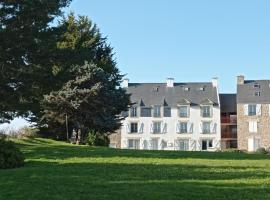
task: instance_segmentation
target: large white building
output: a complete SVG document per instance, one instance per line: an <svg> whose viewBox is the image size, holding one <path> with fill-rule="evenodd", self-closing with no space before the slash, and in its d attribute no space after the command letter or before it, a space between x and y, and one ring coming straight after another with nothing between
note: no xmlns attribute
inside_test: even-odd
<svg viewBox="0 0 270 200"><path fill-rule="evenodd" d="M123 85L131 96L131 102L134 103L128 112L123 113L126 118L122 121L121 134L121 148L134 149L169 150L206 151L212 151L220 149L221 134L220 125L220 106L218 86L218 80L213 78L212 82L194 83L174 83L174 79L168 78L166 83L129 83L129 79L125 79Z"/></svg>

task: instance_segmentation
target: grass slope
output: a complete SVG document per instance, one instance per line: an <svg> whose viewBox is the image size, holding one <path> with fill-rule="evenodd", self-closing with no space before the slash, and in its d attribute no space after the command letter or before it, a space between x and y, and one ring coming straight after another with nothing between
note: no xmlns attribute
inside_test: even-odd
<svg viewBox="0 0 270 200"><path fill-rule="evenodd" d="M31 140L26 140L16 141L26 156L26 165L22 168L7 170L0 170L0 200L22 199L35 200L51 199L64 200L70 199L74 200L79 199L108 199L112 200L127 199L148 199L208 199L270 199L270 157L266 155L253 155L234 153L185 152L143 151L122 150L103 148L94 148L86 146L77 146L45 139L35 139Z"/></svg>

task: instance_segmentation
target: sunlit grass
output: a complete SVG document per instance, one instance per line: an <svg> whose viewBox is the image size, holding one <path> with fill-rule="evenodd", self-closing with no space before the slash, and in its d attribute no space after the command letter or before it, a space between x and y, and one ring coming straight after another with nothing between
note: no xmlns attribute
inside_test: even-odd
<svg viewBox="0 0 270 200"><path fill-rule="evenodd" d="M0 170L0 199L121 199L270 199L270 156L266 155L262 155L237 153L226 153L159 151L142 151L122 150L96 147L78 146L46 139L33 139L31 140L16 140L16 142L26 157L26 165L22 168L7 170Z"/></svg>

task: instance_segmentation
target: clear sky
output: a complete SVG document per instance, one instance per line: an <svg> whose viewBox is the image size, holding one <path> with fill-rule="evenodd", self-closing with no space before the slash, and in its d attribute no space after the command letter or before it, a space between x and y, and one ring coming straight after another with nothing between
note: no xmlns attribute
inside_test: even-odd
<svg viewBox="0 0 270 200"><path fill-rule="evenodd" d="M163 82L168 77L173 77L177 82L198 81L208 81L213 77L220 77L220 92L236 92L236 75L243 74L249 79L270 79L270 0L264 0L112 0L74 0L65 12L73 11L77 14L89 16L98 26L103 35L107 37L115 52L115 58L122 73L127 75L131 82ZM18 119L11 125L17 127L26 124L22 119Z"/></svg>
<svg viewBox="0 0 270 200"><path fill-rule="evenodd" d="M116 0L112 1L104 0L74 0L68 8L77 14L89 16L98 26L103 34L108 37L108 41L114 49L117 62L121 72L127 75L131 82L162 82L167 77L173 77L177 82L192 81L207 81L214 77L220 77L220 92L236 92L236 75L243 74L249 79L270 79L270 0L160 0Z"/></svg>

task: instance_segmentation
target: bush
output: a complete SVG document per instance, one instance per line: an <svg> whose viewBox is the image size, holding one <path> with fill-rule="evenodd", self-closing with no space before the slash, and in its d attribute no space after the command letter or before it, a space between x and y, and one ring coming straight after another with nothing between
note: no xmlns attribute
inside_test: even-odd
<svg viewBox="0 0 270 200"><path fill-rule="evenodd" d="M226 152L239 153L245 153L243 152L245 151L234 148L227 148L229 149L224 149L219 152Z"/></svg>
<svg viewBox="0 0 270 200"><path fill-rule="evenodd" d="M23 166L24 162L24 157L21 151L17 148L13 142L4 140L5 139L0 139L0 169L14 168Z"/></svg>
<svg viewBox="0 0 270 200"><path fill-rule="evenodd" d="M92 131L91 130L88 134L87 140L86 143L91 146L108 146L109 144L109 140L107 134L104 133L104 134L98 132Z"/></svg>
<svg viewBox="0 0 270 200"><path fill-rule="evenodd" d="M263 154L267 154L268 153L266 149L264 148L258 148L256 151L256 153Z"/></svg>

